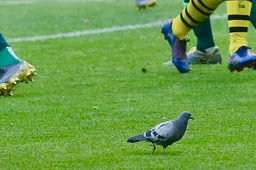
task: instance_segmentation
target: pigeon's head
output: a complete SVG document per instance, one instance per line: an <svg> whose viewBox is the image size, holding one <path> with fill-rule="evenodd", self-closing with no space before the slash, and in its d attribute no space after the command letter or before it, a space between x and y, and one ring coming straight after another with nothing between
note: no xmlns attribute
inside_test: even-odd
<svg viewBox="0 0 256 170"><path fill-rule="evenodd" d="M179 120L181 118L182 119L186 119L187 120L191 119L194 120L194 118L190 112L185 111L181 113L179 117Z"/></svg>

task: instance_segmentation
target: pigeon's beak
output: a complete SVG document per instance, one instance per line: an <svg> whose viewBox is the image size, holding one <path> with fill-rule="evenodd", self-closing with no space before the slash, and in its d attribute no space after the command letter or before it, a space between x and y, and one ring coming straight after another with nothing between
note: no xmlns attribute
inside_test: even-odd
<svg viewBox="0 0 256 170"><path fill-rule="evenodd" d="M189 120L190 119L194 120L194 117L193 116L190 116Z"/></svg>

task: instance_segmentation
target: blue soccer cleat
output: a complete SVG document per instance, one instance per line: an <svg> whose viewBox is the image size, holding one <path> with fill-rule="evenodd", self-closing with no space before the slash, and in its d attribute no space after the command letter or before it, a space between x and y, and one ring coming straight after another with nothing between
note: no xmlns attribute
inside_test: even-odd
<svg viewBox="0 0 256 170"><path fill-rule="evenodd" d="M174 64L180 73L186 73L190 71L189 65L189 61L186 54L186 44L188 40L187 39L183 40L179 40L173 33L171 28L172 26L172 20L170 20L166 22L162 27L161 33L164 34L165 38L169 43L172 49L172 54L171 56L173 64Z"/></svg>
<svg viewBox="0 0 256 170"><path fill-rule="evenodd" d="M234 54L229 57L228 67L231 72L236 71L240 72L243 71L244 68L247 67L249 68L254 67L256 66L256 54L251 51L249 47L243 46L239 48Z"/></svg>

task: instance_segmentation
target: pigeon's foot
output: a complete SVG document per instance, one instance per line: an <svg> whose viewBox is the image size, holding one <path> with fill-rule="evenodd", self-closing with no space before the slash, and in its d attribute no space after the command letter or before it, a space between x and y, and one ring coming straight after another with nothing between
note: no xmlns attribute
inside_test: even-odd
<svg viewBox="0 0 256 170"><path fill-rule="evenodd" d="M152 153L156 150L156 146L155 143L152 143L151 147L152 145L153 147L151 151Z"/></svg>
<svg viewBox="0 0 256 170"><path fill-rule="evenodd" d="M168 147L164 147L163 145L163 151L166 152L166 148Z"/></svg>

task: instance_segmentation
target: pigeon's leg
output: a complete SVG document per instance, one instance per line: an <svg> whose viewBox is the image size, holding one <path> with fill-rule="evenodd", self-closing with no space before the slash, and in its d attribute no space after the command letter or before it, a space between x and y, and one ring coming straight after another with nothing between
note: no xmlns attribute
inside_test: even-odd
<svg viewBox="0 0 256 170"><path fill-rule="evenodd" d="M153 148L152 148L151 152L153 153L156 149L156 147L155 143L152 143Z"/></svg>
<svg viewBox="0 0 256 170"><path fill-rule="evenodd" d="M166 152L166 148L168 147L163 146L163 151Z"/></svg>

